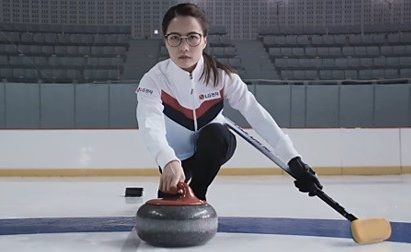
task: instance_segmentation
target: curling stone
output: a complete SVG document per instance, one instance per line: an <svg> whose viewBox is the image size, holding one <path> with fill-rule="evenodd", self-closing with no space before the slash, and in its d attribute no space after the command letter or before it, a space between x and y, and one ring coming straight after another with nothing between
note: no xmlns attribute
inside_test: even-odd
<svg viewBox="0 0 411 252"><path fill-rule="evenodd" d="M148 201L139 208L136 215L136 231L140 239L154 246L165 247L186 247L200 245L205 243L213 237L217 233L218 221L216 212L213 207L204 201L198 199L193 193L191 189L186 183L180 182L177 187L183 191L181 195L171 198L152 199Z"/></svg>

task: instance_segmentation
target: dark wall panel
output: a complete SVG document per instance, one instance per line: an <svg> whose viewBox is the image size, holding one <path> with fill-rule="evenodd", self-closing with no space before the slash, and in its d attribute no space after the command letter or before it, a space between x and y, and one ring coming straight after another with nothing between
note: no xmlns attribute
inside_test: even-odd
<svg viewBox="0 0 411 252"><path fill-rule="evenodd" d="M308 85L307 88L307 102L306 111L307 109L306 127L339 127L339 114L338 116L339 97L338 86L336 85L331 86L321 85Z"/></svg>
<svg viewBox="0 0 411 252"><path fill-rule="evenodd" d="M40 128L40 118L39 103L40 99L39 90L39 84L31 84L13 83L7 85L5 90L6 102L6 116L7 128Z"/></svg>
<svg viewBox="0 0 411 252"><path fill-rule="evenodd" d="M109 91L108 84L80 84L76 86L75 95L76 96L75 107L76 114L75 119L75 124L77 128L109 128L109 118L108 114L109 110Z"/></svg>
<svg viewBox="0 0 411 252"><path fill-rule="evenodd" d="M410 90L409 85L399 85L388 84L386 85L376 85L375 96L375 126L387 127L391 126L395 127L402 126L410 126L409 119L409 94Z"/></svg>
<svg viewBox="0 0 411 252"><path fill-rule="evenodd" d="M373 106L374 102L373 93L373 85L342 85L340 91L340 127L371 127L373 124Z"/></svg>
<svg viewBox="0 0 411 252"><path fill-rule="evenodd" d="M249 127L249 124L241 114L241 113L234 109L230 106L228 100L225 100L223 114L233 121L237 123L240 126L245 127ZM247 86L249 90L249 91L255 95L255 85L249 85Z"/></svg>
<svg viewBox="0 0 411 252"><path fill-rule="evenodd" d="M305 127L306 121L306 87L302 85L292 85L291 88L291 110L290 127Z"/></svg>
<svg viewBox="0 0 411 252"><path fill-rule="evenodd" d="M269 85L256 85L256 95L258 99L261 104L273 117L277 123L281 127L290 127L290 117L291 93L289 85L277 85L273 86Z"/></svg>
<svg viewBox="0 0 411 252"><path fill-rule="evenodd" d="M1 83L0 84L0 128L5 128L6 126L6 122L5 117L6 112L5 90L5 84Z"/></svg>
<svg viewBox="0 0 411 252"><path fill-rule="evenodd" d="M74 100L75 102L74 93L74 84L43 84L41 87L41 128L75 128L74 119Z"/></svg>
<svg viewBox="0 0 411 252"><path fill-rule="evenodd" d="M136 107L137 103L136 96L135 92L137 84L118 84L110 86L110 95L109 118L110 128L137 128L136 111Z"/></svg>
<svg viewBox="0 0 411 252"><path fill-rule="evenodd" d="M249 90L255 94L256 98L268 111L281 127L409 127L411 123L411 84L327 85L257 85L253 84L248 86ZM0 128L136 128L135 110L136 106L135 84L40 84L0 83ZM224 114L244 127L250 127L246 121L239 112L231 108L226 100Z"/></svg>

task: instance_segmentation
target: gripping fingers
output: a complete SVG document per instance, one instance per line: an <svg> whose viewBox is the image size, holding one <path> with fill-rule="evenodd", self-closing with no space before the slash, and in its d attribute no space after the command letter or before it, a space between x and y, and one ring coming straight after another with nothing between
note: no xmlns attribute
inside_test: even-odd
<svg viewBox="0 0 411 252"><path fill-rule="evenodd" d="M166 192L166 182L163 175L160 177L159 190L161 190L159 191Z"/></svg>
<svg viewBox="0 0 411 252"><path fill-rule="evenodd" d="M169 190L174 193L176 193L177 192L178 194L177 187L177 185L179 181L179 178L175 176L174 176L170 182L170 185Z"/></svg>
<svg viewBox="0 0 411 252"><path fill-rule="evenodd" d="M185 179L184 172L182 167L181 166L180 162L174 160L168 163L163 170L160 181L160 190L163 192L172 194L179 193L181 193L177 191L177 186L178 182L186 180Z"/></svg>
<svg viewBox="0 0 411 252"><path fill-rule="evenodd" d="M173 186L173 177L171 176L169 176L167 177L166 178L164 192L169 193L175 193L175 186Z"/></svg>
<svg viewBox="0 0 411 252"><path fill-rule="evenodd" d="M175 193L177 189L178 177L177 177L173 166L171 166L170 165L169 170L171 173L167 178L167 192L174 193Z"/></svg>

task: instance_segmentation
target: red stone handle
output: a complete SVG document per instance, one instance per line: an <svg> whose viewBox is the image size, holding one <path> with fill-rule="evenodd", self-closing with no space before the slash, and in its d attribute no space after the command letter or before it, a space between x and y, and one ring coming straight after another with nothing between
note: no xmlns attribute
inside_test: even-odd
<svg viewBox="0 0 411 252"><path fill-rule="evenodd" d="M194 200L198 200L198 199L194 194L191 188L187 183L183 182L179 182L177 185L177 190L182 190L182 194L180 195L180 199L183 201L190 201L194 199Z"/></svg>
<svg viewBox="0 0 411 252"><path fill-rule="evenodd" d="M175 197L167 198L153 199L146 202L146 204L153 205L161 205L174 206L195 205L201 205L206 204L206 202L199 199L195 196L192 190L188 184L184 182L179 182L177 185L177 190L182 190L183 192Z"/></svg>

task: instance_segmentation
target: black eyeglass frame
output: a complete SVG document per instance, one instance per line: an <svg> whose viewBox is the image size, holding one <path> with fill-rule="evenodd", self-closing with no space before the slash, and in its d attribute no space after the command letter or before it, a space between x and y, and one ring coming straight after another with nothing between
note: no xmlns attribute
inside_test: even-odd
<svg viewBox="0 0 411 252"><path fill-rule="evenodd" d="M195 32L191 32L185 36L180 35L179 33L173 33L175 32L164 35L166 41L168 45L172 47L176 47L180 46L184 38L186 40L187 44L191 47L196 47L201 43L201 39L204 37L203 34ZM200 37L198 44L195 45L191 45L188 39L190 35L194 35L192 34L199 35ZM177 45L173 45L169 43L168 37L172 35L176 35L180 37L179 43Z"/></svg>

